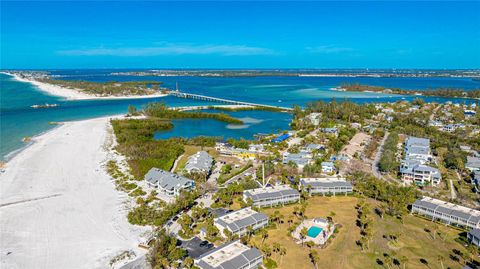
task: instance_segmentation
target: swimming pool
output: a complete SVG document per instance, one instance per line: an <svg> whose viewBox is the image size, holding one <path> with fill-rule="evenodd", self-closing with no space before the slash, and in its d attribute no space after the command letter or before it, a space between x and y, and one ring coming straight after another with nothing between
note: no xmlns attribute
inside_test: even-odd
<svg viewBox="0 0 480 269"><path fill-rule="evenodd" d="M324 230L321 228L316 226L312 226L308 229L307 236L314 238L315 238Z"/></svg>

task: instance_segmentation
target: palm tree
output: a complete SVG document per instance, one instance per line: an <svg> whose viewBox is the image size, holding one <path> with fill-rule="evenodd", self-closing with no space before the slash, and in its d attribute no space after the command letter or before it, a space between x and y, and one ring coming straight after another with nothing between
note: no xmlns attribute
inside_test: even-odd
<svg viewBox="0 0 480 269"><path fill-rule="evenodd" d="M406 264L409 260L407 256L401 256L399 259L400 261L403 265L403 269L407 268L406 267Z"/></svg>
<svg viewBox="0 0 480 269"><path fill-rule="evenodd" d="M280 265L282 262L283 256L285 256L287 252L287 251L286 247L281 247L279 252L280 258L280 263L279 261Z"/></svg>
<svg viewBox="0 0 480 269"><path fill-rule="evenodd" d="M437 258L437 259L441 265L442 269L444 269L444 264L442 263L446 260L445 259L442 255L438 255Z"/></svg>
<svg viewBox="0 0 480 269"><path fill-rule="evenodd" d="M304 240L306 237L308 233L308 229L305 227L303 227L300 232L300 236L302 240L302 247L304 244Z"/></svg>
<svg viewBox="0 0 480 269"><path fill-rule="evenodd" d="M317 252L318 251L312 250L311 250L309 255L312 263L313 263L315 268L318 269L318 264L320 260L320 258Z"/></svg>
<svg viewBox="0 0 480 269"><path fill-rule="evenodd" d="M332 210L329 214L328 218L329 222L332 222L333 224L333 217L335 217L336 213L333 211Z"/></svg>
<svg viewBox="0 0 480 269"><path fill-rule="evenodd" d="M269 235L267 230L265 229L263 229L258 232L260 233L262 240L262 245L266 239L267 239Z"/></svg>
<svg viewBox="0 0 480 269"><path fill-rule="evenodd" d="M470 244L467 248L467 250L470 255L470 261L473 262L474 258L474 256L478 254L478 250L477 247L472 244Z"/></svg>
<svg viewBox="0 0 480 269"><path fill-rule="evenodd" d="M432 230L433 239L435 240L436 238L436 234L439 228L439 227L437 223L433 223Z"/></svg>

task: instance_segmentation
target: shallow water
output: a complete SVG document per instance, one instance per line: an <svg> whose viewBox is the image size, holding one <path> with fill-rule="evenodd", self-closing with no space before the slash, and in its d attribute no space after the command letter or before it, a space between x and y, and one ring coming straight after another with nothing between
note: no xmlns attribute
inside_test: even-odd
<svg viewBox="0 0 480 269"><path fill-rule="evenodd" d="M175 88L177 81L182 91L242 101L289 107L295 104L303 105L316 100L348 99L357 103L374 102L392 102L398 100L412 100L417 96L402 96L371 93L341 92L329 90L343 83L355 83L412 89L424 89L440 87L456 87L468 89L480 88L480 81L467 78L381 78L321 77L150 77L115 76L108 75L114 70L63 70L51 72L65 79L100 81L153 80L162 81L165 87ZM129 105L140 107L150 102L159 101L172 106L206 105L215 103L170 97L143 99L66 101L61 98L45 94L30 84L14 80L9 76L0 73L0 157L25 146L21 138L38 134L55 127L48 122L71 121L125 113ZM287 129L291 116L287 114L262 111L242 111L228 113L244 120L245 125L236 125L210 120L175 120L173 130L156 133L155 138L164 138L175 136L192 137L198 135L252 138L255 133L270 133ZM60 107L45 109L31 109L32 104L57 103ZM429 97L424 100L442 102L452 100L456 102L472 102L464 99L453 99Z"/></svg>

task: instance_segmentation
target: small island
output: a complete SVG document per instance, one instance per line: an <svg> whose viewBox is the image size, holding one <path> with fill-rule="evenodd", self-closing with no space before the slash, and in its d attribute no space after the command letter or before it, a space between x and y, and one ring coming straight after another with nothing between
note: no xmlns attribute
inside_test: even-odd
<svg viewBox="0 0 480 269"><path fill-rule="evenodd" d="M69 100L100 99L125 99L162 97L168 95L164 92L168 89L160 88L161 82L157 81L125 81L119 82L115 81L103 82L97 82L78 80L63 80L57 79L45 72L35 71L14 71L10 72L2 72L8 75L12 76L15 80L23 82L31 83L39 89L51 95L63 97Z"/></svg>

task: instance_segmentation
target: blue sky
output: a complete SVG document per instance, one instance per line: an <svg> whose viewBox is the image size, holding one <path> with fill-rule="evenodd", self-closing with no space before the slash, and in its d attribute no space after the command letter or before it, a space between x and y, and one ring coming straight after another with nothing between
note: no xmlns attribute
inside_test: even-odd
<svg viewBox="0 0 480 269"><path fill-rule="evenodd" d="M1 1L1 68L227 68L480 68L480 2L363 2L175 2L45 2Z"/></svg>

